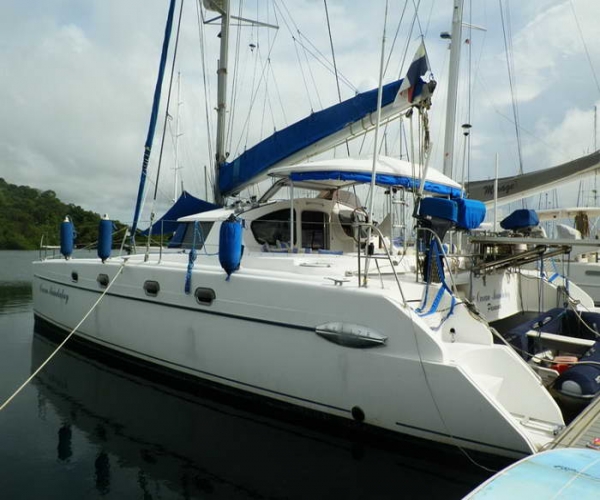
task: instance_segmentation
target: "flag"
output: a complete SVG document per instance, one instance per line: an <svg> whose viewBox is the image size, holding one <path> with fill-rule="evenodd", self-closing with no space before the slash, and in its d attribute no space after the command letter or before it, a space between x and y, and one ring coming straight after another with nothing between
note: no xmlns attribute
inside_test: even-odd
<svg viewBox="0 0 600 500"><path fill-rule="evenodd" d="M421 78L430 71L429 62L423 41L419 47L416 52L412 62L403 80L398 92L397 101L402 96L410 103L414 102L421 94L425 81Z"/></svg>

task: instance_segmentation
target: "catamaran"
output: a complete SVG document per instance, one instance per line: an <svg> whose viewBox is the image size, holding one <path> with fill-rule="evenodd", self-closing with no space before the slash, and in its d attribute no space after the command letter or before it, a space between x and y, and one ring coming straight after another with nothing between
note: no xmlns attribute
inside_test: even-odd
<svg viewBox="0 0 600 500"><path fill-rule="evenodd" d="M263 197L179 217L169 250L112 256L104 234L98 259L71 259L72 226L63 224L62 258L34 262L33 299L36 325L41 329L60 333L121 358L124 362L175 379L181 379L284 408L397 435L402 434L477 451L516 458L542 450L566 424L562 411L545 384L550 376L526 343L518 351L510 333L523 314L539 314L553 304L571 302L574 310L593 306L588 296L574 285L568 290L538 275L517 269L524 255L506 259L495 246L480 241L477 254L454 248L450 234L461 236L478 228L486 214L482 203L464 198L462 186L427 164L426 145L423 165L375 154L367 158L306 161L311 157L411 110L425 125L435 83L425 81L426 57L420 48L406 77L311 115L249 149L233 161L227 163L222 144L217 146L218 175L215 185L218 202L268 174L274 185ZM377 223L371 210L365 210L352 187L369 185L371 206L376 186L393 202L412 197L412 217L417 237L411 244L406 231L400 237L392 230L406 220L389 216ZM227 1L210 4L219 11L222 23L218 116L225 114L227 31L231 16ZM558 333L552 338L567 350L578 343ZM292 196L278 199L282 189Z"/></svg>

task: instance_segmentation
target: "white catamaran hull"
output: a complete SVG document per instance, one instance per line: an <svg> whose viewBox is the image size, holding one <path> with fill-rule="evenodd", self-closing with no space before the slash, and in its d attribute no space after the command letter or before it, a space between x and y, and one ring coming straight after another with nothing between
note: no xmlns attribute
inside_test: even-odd
<svg viewBox="0 0 600 500"><path fill-rule="evenodd" d="M219 385L342 418L364 420L365 424L422 438L514 458L537 450L552 438L552 431L562 424L561 412L530 369L507 347L493 344L488 332L460 305L437 332L411 309L402 305L399 292L388 287L360 288L352 282L337 286L317 264L308 269L317 274L309 276L265 269L239 270L228 282L218 265L196 266L192 279L192 294L183 293L187 263L185 254L176 262L147 262L131 258L106 294L76 333L80 338L135 359ZM96 279L102 273L112 280L124 262L116 257L104 264L93 260L47 261L34 263L33 297L35 317L69 333L99 298L104 289ZM199 303L193 293L198 287L215 292L212 304ZM144 282L159 282L158 296L149 296L144 290ZM420 297L422 286L411 282L413 293Z"/></svg>

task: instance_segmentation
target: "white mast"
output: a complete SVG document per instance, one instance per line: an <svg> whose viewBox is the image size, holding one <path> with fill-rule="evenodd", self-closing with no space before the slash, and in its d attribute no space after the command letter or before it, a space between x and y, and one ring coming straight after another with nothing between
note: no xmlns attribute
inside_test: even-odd
<svg viewBox="0 0 600 500"><path fill-rule="evenodd" d="M454 0L450 52L450 57L447 104L445 130L443 166L443 173L447 176L453 178L453 162L456 110L461 45L462 35L462 18L463 0Z"/></svg>
<svg viewBox="0 0 600 500"><path fill-rule="evenodd" d="M378 156L378 139L381 117L382 93L384 65L384 61L386 34L386 29L388 10L388 2L386 1L384 18L384 22L382 38L380 67L377 100L377 116L374 135L374 146L368 207L367 214L368 227L367 232L367 243L365 249L367 256L365 263L365 270L363 280L363 286L367 286L369 263L369 245L372 233L373 213L376 179L376 175ZM360 254L360 245L358 250Z"/></svg>
<svg viewBox="0 0 600 500"><path fill-rule="evenodd" d="M230 0L222 0L220 3L221 10L220 55L218 66L217 115L216 158L214 184L214 200L217 205L223 205L223 200L219 188L219 171L220 167L226 158L225 151L225 130L226 108L227 80L228 53L230 18Z"/></svg>
<svg viewBox="0 0 600 500"><path fill-rule="evenodd" d="M181 113L180 108L182 104L181 95L181 75L178 71L177 88L177 105L176 128L175 136L174 153L174 188L173 203L178 199L178 171L181 167L179 165L178 159L178 155L179 137L184 134L180 134L180 115Z"/></svg>

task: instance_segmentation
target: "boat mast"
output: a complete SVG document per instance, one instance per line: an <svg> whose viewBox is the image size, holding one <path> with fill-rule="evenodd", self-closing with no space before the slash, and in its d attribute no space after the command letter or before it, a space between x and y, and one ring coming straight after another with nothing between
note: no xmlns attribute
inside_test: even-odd
<svg viewBox="0 0 600 500"><path fill-rule="evenodd" d="M448 85L444 148L443 167L443 173L448 177L453 178L453 161L455 129L457 98L461 43L462 37L462 20L463 0L454 0L450 52L449 76Z"/></svg>
<svg viewBox="0 0 600 500"><path fill-rule="evenodd" d="M131 244L135 249L135 236L143 202L148 167L158 115L162 85L168 53L169 44L173 22L176 0L171 0L168 13L165 29L158 75L155 87L151 116L146 140L144 150L142 169L131 230L130 236L131 240Z"/></svg>
<svg viewBox="0 0 600 500"><path fill-rule="evenodd" d="M229 30L231 18L230 13L230 0L223 0L220 6L223 9L221 18L220 47L220 55L218 63L217 118L216 148L214 186L214 202L218 205L222 205L224 201L219 188L219 172L221 165L226 161L225 146L225 130L227 81L228 52L229 36Z"/></svg>
<svg viewBox="0 0 600 500"><path fill-rule="evenodd" d="M180 116L181 112L180 109L182 104L181 95L181 75L178 71L177 90L177 106L176 129L175 134L174 157L174 188L173 203L178 199L178 170L180 170L179 159L179 137L184 134L180 134ZM183 191L183 184L182 189Z"/></svg>

